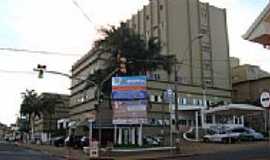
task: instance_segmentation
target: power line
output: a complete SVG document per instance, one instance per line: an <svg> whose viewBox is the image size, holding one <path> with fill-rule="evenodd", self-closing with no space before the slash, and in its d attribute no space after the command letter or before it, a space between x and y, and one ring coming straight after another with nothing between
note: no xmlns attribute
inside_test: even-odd
<svg viewBox="0 0 270 160"><path fill-rule="evenodd" d="M22 52L31 53L35 53L47 55L51 55L66 56L81 56L83 55L75 54L71 54L59 52L50 51L36 50L25 49L13 48L0 48L0 50L4 51L17 52Z"/></svg>
<svg viewBox="0 0 270 160"><path fill-rule="evenodd" d="M26 71L12 70L8 70L0 69L0 73L14 74L33 74L31 75L36 74L32 71Z"/></svg>
<svg viewBox="0 0 270 160"><path fill-rule="evenodd" d="M73 4L78 8L83 15L87 21L94 25L95 30L98 30L94 23L91 19L86 13L76 0L72 0Z"/></svg>

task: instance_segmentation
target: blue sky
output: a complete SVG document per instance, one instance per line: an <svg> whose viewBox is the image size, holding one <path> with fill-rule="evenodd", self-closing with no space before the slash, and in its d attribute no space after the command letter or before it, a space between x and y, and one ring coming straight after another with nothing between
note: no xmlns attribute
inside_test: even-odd
<svg viewBox="0 0 270 160"><path fill-rule="evenodd" d="M0 69L31 71L38 63L43 64L47 64L49 70L55 70L69 73L71 66L81 55L86 53L91 47L93 40L97 38L95 27L98 27L110 24L118 24L120 21L130 17L132 13L136 13L138 9L148 2L145 0L119 0L115 1L107 0L77 0L95 24L86 21L79 10L73 5L72 0L0 0L0 47L26 48L36 50L48 50L75 54L79 55L72 57L64 56L48 56L36 54L20 53L16 53L5 51L0 51ZM269 0L202 0L219 7L227 9L228 17L228 26L230 39L231 55L241 58L242 63L247 63L259 65L264 69L270 71L270 66L268 61L270 58L270 53L260 45L245 41L241 37L247 29L266 5ZM46 92L69 93L70 81L62 77L47 74L43 80L37 79L37 74L9 74L0 72L0 87L2 91L0 94L1 99L0 112L0 122L9 123L15 122L16 114L19 110L21 99L20 93L24 91L26 88L35 89L39 92Z"/></svg>

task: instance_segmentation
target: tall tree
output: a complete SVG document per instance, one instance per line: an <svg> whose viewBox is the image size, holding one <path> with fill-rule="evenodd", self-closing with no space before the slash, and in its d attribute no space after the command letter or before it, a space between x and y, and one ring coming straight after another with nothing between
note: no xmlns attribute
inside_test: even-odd
<svg viewBox="0 0 270 160"><path fill-rule="evenodd" d="M29 134L30 125L32 124L31 128L32 128L32 137L33 139L34 125L34 121L33 119L35 116L40 114L40 110L41 110L40 106L40 102L38 96L38 94L34 91L36 90L30 90L26 89L26 91L22 93L22 96L23 100L20 107L20 111L21 115L27 117L27 123L28 132Z"/></svg>
<svg viewBox="0 0 270 160"><path fill-rule="evenodd" d="M102 59L106 61L106 62L102 69L97 70L95 73L88 76L88 79L97 83L101 82L103 79L117 67L117 60L118 60L117 56L125 57L127 60L127 75L144 75L148 72L151 72L159 69L167 71L170 75L171 71L171 65L174 63L175 57L171 55L162 55L160 52L161 48L160 43L157 38L149 38L149 40L145 40L141 35L136 33L129 28L126 24L122 23L119 27L112 26L109 28L104 28L100 30L103 37L95 42L95 45L93 49L93 54L96 54L98 58L96 59ZM105 83L103 89L103 93L110 93L111 87L109 79L107 83Z"/></svg>
<svg viewBox="0 0 270 160"><path fill-rule="evenodd" d="M64 101L62 99L60 95L50 94L43 93L40 97L41 114L43 114L43 117L46 122L47 119L48 125L48 130L47 130L49 138L49 142L51 142L51 139L52 125L56 126L55 117L56 107L60 105L64 105Z"/></svg>

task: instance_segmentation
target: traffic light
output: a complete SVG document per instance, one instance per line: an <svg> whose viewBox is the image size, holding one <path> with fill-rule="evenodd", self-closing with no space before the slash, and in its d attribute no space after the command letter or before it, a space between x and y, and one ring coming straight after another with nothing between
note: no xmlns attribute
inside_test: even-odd
<svg viewBox="0 0 270 160"><path fill-rule="evenodd" d="M126 74L127 72L127 68L126 64L127 60L125 57L121 57L120 60L119 64L119 68L120 72Z"/></svg>
<svg viewBox="0 0 270 160"><path fill-rule="evenodd" d="M39 79L43 78L44 71L46 70L46 65L42 65L38 64L37 67L37 68L39 72L38 78L41 78Z"/></svg>
<svg viewBox="0 0 270 160"><path fill-rule="evenodd" d="M118 68L119 66L119 71L124 74L128 73L127 72L127 59L126 58L122 56L121 51L118 51L117 56L117 64L119 65Z"/></svg>

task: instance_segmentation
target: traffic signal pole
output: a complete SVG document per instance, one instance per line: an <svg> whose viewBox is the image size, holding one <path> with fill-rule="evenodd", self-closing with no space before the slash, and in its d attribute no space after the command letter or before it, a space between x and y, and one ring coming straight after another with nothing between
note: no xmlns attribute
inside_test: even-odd
<svg viewBox="0 0 270 160"><path fill-rule="evenodd" d="M45 67L39 67L44 65L39 65L38 65L38 67L33 69L34 71L39 72L39 77L42 78L43 78L43 74L46 73L58 75L70 78L70 79L79 80L85 82L86 82L95 86L97 90L97 102L98 107L97 108L98 116L99 132L98 130L99 141L101 144L102 136L101 124L100 105L100 98L102 91L103 86L106 81L110 79L113 75L114 74L119 71L119 69L118 67L116 68L110 73L99 83L97 83L93 81L86 79L85 79L78 77L74 77L68 74L56 71L50 71L46 70L46 67L44 64ZM89 128L90 131L91 129L91 132L89 131L89 139L92 139L92 129ZM92 127L92 124L88 125ZM93 122L88 122L91 123Z"/></svg>

